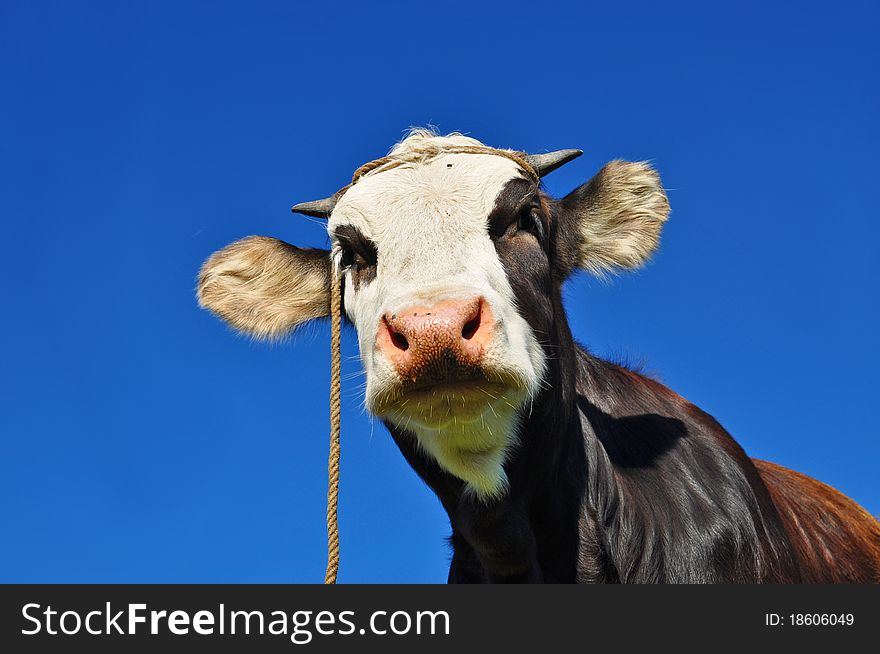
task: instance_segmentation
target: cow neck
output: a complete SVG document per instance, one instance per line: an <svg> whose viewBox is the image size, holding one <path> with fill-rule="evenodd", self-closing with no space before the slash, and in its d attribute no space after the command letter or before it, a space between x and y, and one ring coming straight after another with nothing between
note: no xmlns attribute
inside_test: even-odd
<svg viewBox="0 0 880 654"><path fill-rule="evenodd" d="M520 430L520 446L515 457L528 459L526 473L532 483L541 476L552 487L560 474L575 463L571 459L572 447L580 446L582 438L576 403L577 363L578 353L568 325L564 318L557 321L552 340L543 346L547 357L547 368L541 390L530 405L526 406L521 417ZM560 303L556 316L563 316Z"/></svg>

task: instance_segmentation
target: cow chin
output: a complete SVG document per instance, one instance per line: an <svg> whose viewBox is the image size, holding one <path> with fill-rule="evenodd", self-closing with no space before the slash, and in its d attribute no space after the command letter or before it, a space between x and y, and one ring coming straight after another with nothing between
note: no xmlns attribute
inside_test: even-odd
<svg viewBox="0 0 880 654"><path fill-rule="evenodd" d="M524 399L525 391L520 385L482 379L472 379L463 381L441 382L409 389L403 388L384 394L377 401L374 414L392 419L402 427L414 423L431 430L444 430L459 423L464 424L483 421L485 413L507 409L516 409Z"/></svg>
<svg viewBox="0 0 880 654"><path fill-rule="evenodd" d="M507 481L503 466L508 451L515 441L517 416L528 396L527 385L516 375L496 375L479 375L473 378L389 389L377 396L371 412L397 427L414 435L420 447L450 473L467 482L468 488L481 497L497 497L505 492Z"/></svg>

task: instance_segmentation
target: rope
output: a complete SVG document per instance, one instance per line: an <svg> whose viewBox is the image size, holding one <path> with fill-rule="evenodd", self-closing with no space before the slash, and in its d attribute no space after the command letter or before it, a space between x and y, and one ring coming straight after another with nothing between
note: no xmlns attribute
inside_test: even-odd
<svg viewBox="0 0 880 654"><path fill-rule="evenodd" d="M353 175L351 183L337 191L333 197L338 199L364 176L384 172L405 164L423 162L443 154L483 154L499 156L510 159L520 166L536 183L540 183L540 176L533 166L529 163L527 153L518 151L494 148L482 145L464 146L439 146L435 144L421 144L414 150L392 154L366 163L357 169Z"/></svg>
<svg viewBox="0 0 880 654"><path fill-rule="evenodd" d="M331 351L330 406L330 442L328 466L328 493L327 512L328 558L324 584L336 584L340 559L338 517L338 495L340 471L341 392L341 276L335 261L332 265L330 285ZM486 146L422 146L417 151L394 154L366 163L355 171L350 185L343 188L335 195L340 196L363 176L386 171L407 163L424 161L440 154L454 153L469 154L490 154L504 157L516 162L534 181L539 182L539 174L529 163L525 153L511 150L496 149Z"/></svg>
<svg viewBox="0 0 880 654"><path fill-rule="evenodd" d="M341 400L341 279L336 266L333 261L330 284L331 344L330 411L330 444L328 466L328 493L327 512L328 558L324 584L336 584L340 557L339 553L338 498L340 464Z"/></svg>
<svg viewBox="0 0 880 654"><path fill-rule="evenodd" d="M540 177L535 169L528 161L526 153L513 150L499 149L481 145L460 145L456 146L444 145L426 145L422 144L412 151L407 151L393 154L374 160L363 165L355 171L351 184L345 190L358 181L361 177L373 173L383 172L407 163L422 162L443 154L485 154L505 157L517 163L536 183L540 181Z"/></svg>

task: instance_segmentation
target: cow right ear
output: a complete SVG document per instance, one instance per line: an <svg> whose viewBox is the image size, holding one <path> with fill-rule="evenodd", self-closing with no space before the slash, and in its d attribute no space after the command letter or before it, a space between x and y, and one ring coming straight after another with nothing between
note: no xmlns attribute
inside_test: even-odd
<svg viewBox="0 0 880 654"><path fill-rule="evenodd" d="M630 162L617 160L609 163L591 180L557 202L557 211L566 240L563 244L568 273L576 267L601 275L621 269L634 269L645 263L658 246L661 231L671 209L657 172L645 162Z"/></svg>
<svg viewBox="0 0 880 654"><path fill-rule="evenodd" d="M201 268L198 281L197 295L200 306L207 309L238 330L261 339L276 339L282 337L304 322L329 315L329 290L331 263L329 251L320 249L302 249L273 238L252 236L235 242L211 255Z"/></svg>

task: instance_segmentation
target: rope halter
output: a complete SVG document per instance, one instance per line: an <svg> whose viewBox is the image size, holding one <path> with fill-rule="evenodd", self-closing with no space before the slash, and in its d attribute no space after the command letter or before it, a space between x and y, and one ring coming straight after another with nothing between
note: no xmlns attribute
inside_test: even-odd
<svg viewBox="0 0 880 654"><path fill-rule="evenodd" d="M518 151L494 148L482 145L450 145L427 141L410 150L391 154L364 164L355 171L351 183L329 198L295 205L291 211L316 217L329 218L339 198L352 186L365 177L382 173L406 164L424 163L438 156L448 154L477 154L501 156L515 162L528 177L538 184L543 176L582 154L581 150L562 150L545 154L531 155ZM336 584L340 559L338 508L341 448L341 365L342 273L336 257L331 254L330 293L331 341L331 367L329 401L330 405L330 443L328 465L327 533L328 552L324 584Z"/></svg>

